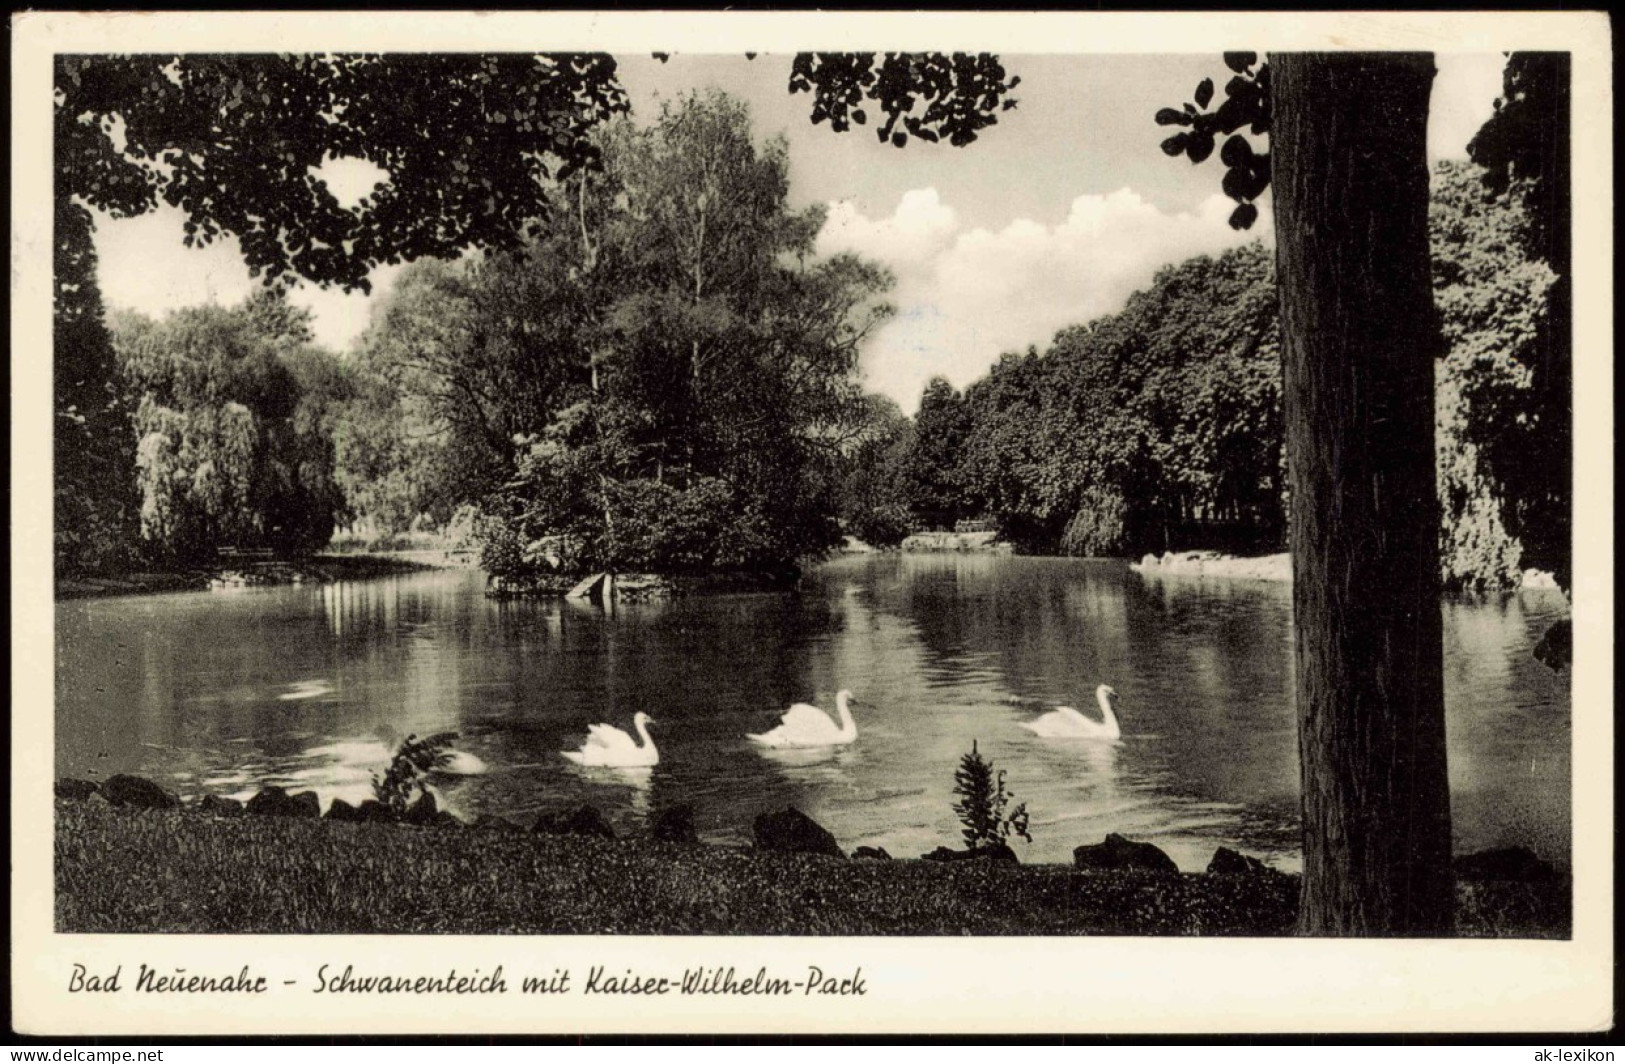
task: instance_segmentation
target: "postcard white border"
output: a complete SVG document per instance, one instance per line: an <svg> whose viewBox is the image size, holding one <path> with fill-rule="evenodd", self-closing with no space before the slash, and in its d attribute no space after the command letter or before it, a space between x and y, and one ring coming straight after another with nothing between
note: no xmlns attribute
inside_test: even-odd
<svg viewBox="0 0 1625 1064"><path fill-rule="evenodd" d="M1219 1032L1586 1031L1612 1025L1613 714L1611 42L1606 14L817 14L411 14L214 13L13 15L12 352L13 392L12 1007L19 1032L62 1035L633 1032ZM55 934L52 897L53 649L50 507L51 58L70 51L509 51L522 44L535 50L746 52L877 49L1108 53L1217 53L1228 48L1289 50L1401 49L1465 52L1547 49L1572 51L1574 112L1577 503L1573 720L1575 923L1571 942L1078 938L950 939L112 936ZM430 971L503 965L509 973L564 967L647 967L652 954L682 965L863 970L870 993L861 998L494 998L371 1000L308 993L316 966L334 961ZM68 995L67 974L73 960L90 966L145 963L208 972L250 964L269 975L301 978L301 992L245 998Z"/></svg>

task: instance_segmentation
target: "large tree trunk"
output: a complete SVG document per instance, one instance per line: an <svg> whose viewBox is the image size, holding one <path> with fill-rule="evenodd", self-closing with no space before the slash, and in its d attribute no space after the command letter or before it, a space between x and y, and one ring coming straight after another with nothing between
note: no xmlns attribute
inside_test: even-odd
<svg viewBox="0 0 1625 1064"><path fill-rule="evenodd" d="M1431 292L1425 138L1434 60L1427 53L1279 54L1271 57L1273 185L1283 335L1285 436L1292 487L1292 551L1305 861L1300 930L1309 935L1446 935L1453 930L1453 884L1442 684L1442 645L1435 485L1433 372L1440 341Z"/></svg>

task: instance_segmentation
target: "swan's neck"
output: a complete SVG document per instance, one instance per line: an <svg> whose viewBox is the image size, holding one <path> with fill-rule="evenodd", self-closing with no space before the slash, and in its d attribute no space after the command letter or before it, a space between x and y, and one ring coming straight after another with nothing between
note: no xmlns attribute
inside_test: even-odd
<svg viewBox="0 0 1625 1064"><path fill-rule="evenodd" d="M837 709L840 719L840 732L843 736L855 734L856 730L855 722L850 712L848 696L844 693L840 693L837 698Z"/></svg>
<svg viewBox="0 0 1625 1064"><path fill-rule="evenodd" d="M652 739L646 729L646 722L641 719L635 720L635 726L642 740L642 745L643 749L648 749L653 747Z"/></svg>
<svg viewBox="0 0 1625 1064"><path fill-rule="evenodd" d="M1113 733L1120 733L1120 726L1113 709L1110 698L1103 692L1097 692L1097 701L1101 710L1103 721L1108 729Z"/></svg>

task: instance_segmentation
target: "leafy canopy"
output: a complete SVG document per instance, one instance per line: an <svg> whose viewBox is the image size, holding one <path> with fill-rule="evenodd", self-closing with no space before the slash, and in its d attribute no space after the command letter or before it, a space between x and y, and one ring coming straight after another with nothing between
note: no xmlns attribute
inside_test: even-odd
<svg viewBox="0 0 1625 1064"><path fill-rule="evenodd" d="M188 246L235 236L251 274L275 278L289 274L366 292L368 272L377 264L427 256L449 257L471 247L512 247L547 207L552 184L597 161L589 135L600 122L629 108L612 57L544 54L413 54L61 56L55 68L57 195L118 217L139 215L164 202L185 212ZM383 182L353 205L342 204L327 186L320 168L336 159L361 159L386 172Z"/></svg>
<svg viewBox="0 0 1625 1064"><path fill-rule="evenodd" d="M1204 78L1194 91L1194 99L1178 108L1164 107L1155 112L1155 120L1158 125L1184 127L1161 142L1162 151L1173 157L1184 155L1197 165L1211 156L1220 136L1226 137L1218 152L1226 171L1221 185L1226 195L1238 203L1229 220L1233 229L1248 230L1259 216L1255 201L1270 184L1270 153L1257 150L1243 130L1257 137L1269 134L1271 102L1269 66L1251 52L1225 52L1223 59L1233 75L1225 84L1225 99L1216 109L1208 110L1216 92L1212 78Z"/></svg>
<svg viewBox="0 0 1625 1064"><path fill-rule="evenodd" d="M789 82L790 93L808 92L814 96L811 118L815 125L826 121L839 133L869 122L864 100L877 105L883 117L876 125L876 137L901 149L912 135L931 144L945 139L955 147L967 146L996 121L999 113L1016 108L1017 101L1008 95L1020 82L1020 77L1008 77L998 57L987 53L800 53L794 61Z"/></svg>

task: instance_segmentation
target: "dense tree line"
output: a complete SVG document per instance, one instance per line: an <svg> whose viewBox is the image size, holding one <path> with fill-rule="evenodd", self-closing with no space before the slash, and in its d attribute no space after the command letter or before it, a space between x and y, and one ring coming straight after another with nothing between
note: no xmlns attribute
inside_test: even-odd
<svg viewBox="0 0 1625 1064"><path fill-rule="evenodd" d="M1511 53L1504 71L1502 92L1493 115L1468 146L1469 157L1482 168L1489 193L1510 196L1525 212L1511 238L1521 257L1544 264L1553 276L1531 333L1524 332L1511 358L1517 368L1488 375L1504 384L1513 377L1516 401L1511 419L1485 419L1477 436L1487 477L1494 483L1507 529L1521 544L1527 564L1554 572L1561 587L1570 588L1573 523L1573 466L1572 207L1570 195L1571 59L1567 51Z"/></svg>
<svg viewBox="0 0 1625 1064"><path fill-rule="evenodd" d="M715 95L685 99L647 127L606 123L577 154L596 165L559 175L553 212L534 220L523 240L449 263L426 261L408 268L354 359L343 365L312 347L308 322L271 293L237 308L197 307L156 322L121 313L109 338L92 283L94 264L59 271L59 345L65 391L58 442L70 461L59 472L59 508L67 516L78 498L97 504L59 526L59 564L66 571L202 561L221 545L303 550L324 543L337 521L361 516L386 533L425 520L443 525L461 505L477 505L486 560L496 572L537 567L687 570L745 568L785 573L838 541L841 480L866 431L855 363L862 338L889 310L876 298L890 282L884 271L847 255L818 261L811 251L823 212L790 210L784 144L756 145L744 106ZM75 68L63 73L93 86L110 72Z"/></svg>
<svg viewBox="0 0 1625 1064"><path fill-rule="evenodd" d="M914 531L986 516L1025 550L1083 555L1130 554L1189 546L1279 550L1285 527L1277 308L1272 256L1259 244L1165 268L1118 313L1061 331L1047 350L1005 355L962 394L940 378L928 384L914 418L856 388L857 344L883 314L884 272L848 257L816 262L809 252L819 213L789 211L783 145L755 146L743 107L720 97L690 98L646 128L615 123L594 139L604 169L574 176L559 209L519 249L411 266L377 312L373 328L346 363L313 347L308 318L270 292L233 309L194 308L157 323L119 313L109 339L97 312L58 322L65 357L109 360L99 393L63 403L59 434L82 431L95 446L65 447L58 504L80 519L58 522L61 559L141 551L148 563L195 559L224 544L306 550L323 544L336 523L363 516L381 533L447 523L461 506L478 506L487 563L500 572L536 567L696 570L737 567L786 571L849 534L886 546ZM1543 259L1530 179L1497 182L1477 164L1445 163L1435 171L1431 215L1435 288L1447 349L1436 370L1442 571L1447 588L1512 587L1526 558L1516 528L1550 506L1520 499L1526 463L1550 400L1537 371L1549 353L1555 269ZM124 506L72 506L95 493L60 488L96 474L134 471Z"/></svg>
<svg viewBox="0 0 1625 1064"><path fill-rule="evenodd" d="M569 547L573 566L785 566L836 541L839 527L876 543L986 515L1025 549L1079 554L1130 553L1194 544L1261 550L1280 546L1285 523L1275 290L1271 257L1256 247L1169 267L1117 314L1061 332L1047 351L1007 355L963 394L933 380L913 420L854 386L856 344L879 317L883 273L852 259L810 262L818 214L787 209L783 146L754 147L742 109L722 99L691 99L646 128L602 121L625 108L609 70L592 57L545 57L533 67L436 57L437 87L419 89L414 61L355 56L330 65L289 56L226 66L177 57L65 60L58 72L57 563L65 571L129 565L134 547L169 558L227 540L310 546L331 521L359 514L387 533L479 503L491 561L510 568ZM342 370L300 338L257 336L248 313L198 309L161 324L122 320L116 353L96 293L87 204L119 216L165 199L191 212L233 174L179 159L201 100L233 142L262 155L262 133L309 154L337 135L325 113L348 96L380 114L380 87L481 104L486 126L535 121L485 106L517 85L537 90L538 106L586 90L601 114L543 135L569 147L545 195L552 208L518 229L490 222L472 200L452 212L469 233L393 226L402 204L379 202L346 221L308 180L280 211L310 233L278 243L261 213L234 208L190 230L194 240L247 231L254 267L362 284L361 267L413 248L433 254L485 242L487 254L409 267L361 349ZM1434 283L1448 350L1438 364L1438 471L1446 586L1506 587L1525 563L1567 572L1568 369L1562 153L1538 116L1566 114L1563 57L1519 55L1508 65L1506 100L1471 148L1485 169L1450 163L1433 176ZM502 135L485 128L447 173L468 196L491 185L474 167L505 156ZM875 72L813 61L809 85ZM395 131L406 175L420 170L406 126ZM119 144L106 131L113 113L136 131ZM286 412L265 395L285 386L300 396ZM422 197L427 172L399 192ZM230 201L270 192L241 184ZM315 505L308 523L289 509Z"/></svg>
<svg viewBox="0 0 1625 1064"><path fill-rule="evenodd" d="M1061 331L1047 350L1005 355L962 395L938 378L924 392L909 446L896 452L894 469L881 474L899 485L899 503L919 527L951 527L956 520L984 514L995 519L1006 537L1032 551L1103 555L1148 550L1197 541L1253 545L1277 542L1282 528L1279 405L1279 357L1272 266L1268 251L1256 244L1215 258L1201 257L1160 271L1148 289L1131 296L1122 312Z"/></svg>
<svg viewBox="0 0 1625 1064"><path fill-rule="evenodd" d="M1446 587L1486 590L1515 586L1522 568L1537 566L1566 574L1568 545L1553 549L1549 531L1527 518L1547 510L1555 488L1543 482L1567 467L1566 462L1544 469L1545 478L1521 477L1528 456L1550 456L1555 444L1542 438L1554 430L1538 369L1554 308L1553 297L1558 276L1550 263L1531 254L1527 182L1496 188L1475 163L1445 163L1435 171L1431 215L1435 293L1446 349L1436 368L1438 478L1441 507L1441 564ZM1565 432L1558 432L1562 449L1570 445Z"/></svg>
<svg viewBox="0 0 1625 1064"><path fill-rule="evenodd" d="M521 237L450 262L427 260L409 266L353 357L341 362L312 346L308 320L271 291L236 308L196 307L157 321L116 313L110 337L97 297L88 228L59 249L59 349L59 513L58 565L65 572L205 561L219 545L305 550L325 543L336 523L362 517L381 533L449 521L460 508L475 506L486 563L497 572L548 566L679 571L742 568L783 573L838 542L842 482L870 435L855 370L859 343L890 309L877 298L891 282L886 272L850 256L813 257L822 210L791 211L784 143L756 144L744 106L717 94L669 105L649 126L603 122L579 145L550 188L551 211L532 217ZM89 202L121 214L150 207L155 181L142 176L145 157L118 159L93 127L99 96L128 80L163 79L162 92L200 92L231 73L177 63L65 67L66 101L86 107L65 141L105 161L120 182L140 185L129 204ZM312 259L256 238L255 264L270 273L311 268L355 285L354 263ZM58 161L63 180L101 188L74 154ZM269 60L249 78L316 77ZM482 67L446 92L476 91L494 75ZM393 73L360 64L352 91ZM72 220L89 221L80 194L66 198ZM161 131L174 119L166 110L139 111ZM320 197L293 206L322 215ZM256 91L240 107L264 106Z"/></svg>
<svg viewBox="0 0 1625 1064"><path fill-rule="evenodd" d="M913 528L951 528L958 520L986 515L997 521L1005 536L1030 551L1086 555L1134 554L1191 546L1278 551L1284 543L1287 489L1282 451L1279 329L1273 256L1259 244L1167 267L1119 313L1061 331L1047 350L1005 355L962 394L940 378L928 384L912 424L889 429L885 445L864 452L875 467L850 494L848 521L892 544ZM1530 557L1512 527L1518 515L1543 507L1548 488L1524 499L1527 460L1512 465L1511 456L1549 452L1549 393L1540 386L1538 368L1546 357L1556 271L1538 253L1529 181L1495 183L1484 168L1464 161L1442 163L1433 174L1430 222L1435 291L1446 347L1436 366L1436 422L1443 578L1447 589L1492 590L1514 586Z"/></svg>

